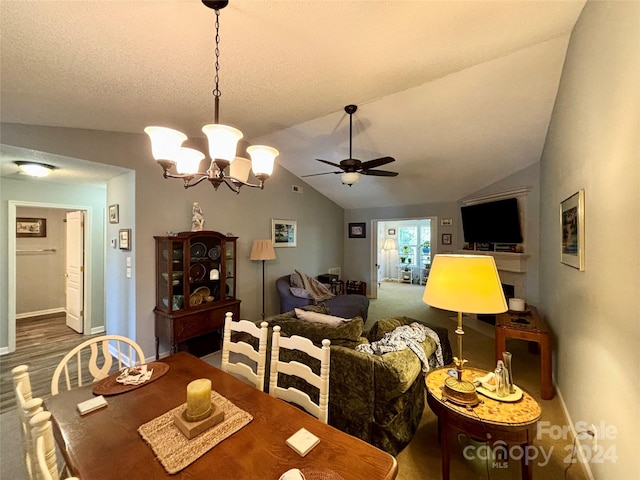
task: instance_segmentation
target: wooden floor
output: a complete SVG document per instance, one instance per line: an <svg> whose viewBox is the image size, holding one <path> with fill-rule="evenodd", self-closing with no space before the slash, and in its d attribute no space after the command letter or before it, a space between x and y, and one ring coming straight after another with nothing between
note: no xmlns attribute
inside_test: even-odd
<svg viewBox="0 0 640 480"><path fill-rule="evenodd" d="M17 365L25 364L29 366L30 379L34 397L44 398L50 395L50 384L52 375L57 365L67 352L77 345L92 337L77 333L66 325L64 314L49 315L26 319L16 320L16 351L0 357L0 414L15 408L15 396L13 390L11 370Z"/></svg>

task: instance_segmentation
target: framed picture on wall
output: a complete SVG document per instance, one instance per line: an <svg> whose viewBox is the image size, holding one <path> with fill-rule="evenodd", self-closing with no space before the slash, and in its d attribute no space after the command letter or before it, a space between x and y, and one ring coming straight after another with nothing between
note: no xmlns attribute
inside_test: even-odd
<svg viewBox="0 0 640 480"><path fill-rule="evenodd" d="M272 242L274 247L296 247L297 243L297 221L276 219L272 219Z"/></svg>
<svg viewBox="0 0 640 480"><path fill-rule="evenodd" d="M451 218L442 218L441 221L441 226L452 226L453 224L453 219Z"/></svg>
<svg viewBox="0 0 640 480"><path fill-rule="evenodd" d="M31 237L46 237L46 218L30 218L20 217L16 219L16 237L22 238Z"/></svg>
<svg viewBox="0 0 640 480"><path fill-rule="evenodd" d="M585 191L582 189L561 202L560 207L561 235L561 262L584 272L584 247Z"/></svg>
<svg viewBox="0 0 640 480"><path fill-rule="evenodd" d="M443 245L451 245L452 243L452 234L444 233L441 237L441 241Z"/></svg>
<svg viewBox="0 0 640 480"><path fill-rule="evenodd" d="M131 250L131 238L130 240L131 233L131 229L120 229L119 234L119 248L122 250Z"/></svg>
<svg viewBox="0 0 640 480"><path fill-rule="evenodd" d="M119 223L119 206L118 204L114 204L109 206L109 212L108 210L109 219L109 223L111 224L115 224Z"/></svg>
<svg viewBox="0 0 640 480"><path fill-rule="evenodd" d="M349 238L366 238L366 223L349 223Z"/></svg>

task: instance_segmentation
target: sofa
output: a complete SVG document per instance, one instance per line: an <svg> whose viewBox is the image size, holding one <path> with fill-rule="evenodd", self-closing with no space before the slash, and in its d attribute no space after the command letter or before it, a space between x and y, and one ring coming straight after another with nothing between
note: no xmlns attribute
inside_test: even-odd
<svg viewBox="0 0 640 480"><path fill-rule="evenodd" d="M367 296L355 294L348 294L344 295L338 295L326 300L319 301L316 305L323 305L332 312L332 314L340 317L347 318L362 317L363 320L367 320L369 301ZM280 300L280 313L291 312L295 309L314 304L313 298L303 298L293 295L291 290L290 275L277 278L276 285Z"/></svg>
<svg viewBox="0 0 640 480"><path fill-rule="evenodd" d="M420 422L425 405L425 383L420 360L410 349L378 355L369 354L355 350L357 344L376 341L400 325L408 325L416 320L405 317L390 318L376 322L365 336L362 330L364 323L362 317L356 317L336 327L321 323L310 322L298 319L295 312L287 312L267 319L270 328L279 324L283 336L299 335L310 339L319 346L324 338L331 340L329 403L329 424L394 455L401 451L412 439ZM427 325L436 332L440 340L445 365L451 362L451 350L446 329ZM318 371L320 363L300 352L280 351L285 360L297 360ZM303 381L289 377L279 379L286 386L293 386L308 393L317 402L318 391ZM429 337L422 343L427 356L435 355L436 342ZM305 306L302 310L331 314L336 314L323 306Z"/></svg>

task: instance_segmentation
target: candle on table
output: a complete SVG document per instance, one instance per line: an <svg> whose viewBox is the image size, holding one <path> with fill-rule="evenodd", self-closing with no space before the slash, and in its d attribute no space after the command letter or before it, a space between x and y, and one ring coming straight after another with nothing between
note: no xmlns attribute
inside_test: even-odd
<svg viewBox="0 0 640 480"><path fill-rule="evenodd" d="M203 417L208 415L211 408L211 379L198 379L191 382L187 385L187 409L186 414L187 418L192 419Z"/></svg>

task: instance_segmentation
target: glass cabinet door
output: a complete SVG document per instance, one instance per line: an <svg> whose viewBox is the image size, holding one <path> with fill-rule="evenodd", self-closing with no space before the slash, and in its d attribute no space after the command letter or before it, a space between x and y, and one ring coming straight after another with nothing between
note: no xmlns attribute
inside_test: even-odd
<svg viewBox="0 0 640 480"><path fill-rule="evenodd" d="M179 241L173 241L170 239L160 239L157 243L157 263L158 275L156 276L157 302L157 308L170 312L182 309L184 306L184 266L183 243Z"/></svg>
<svg viewBox="0 0 640 480"><path fill-rule="evenodd" d="M236 274L235 269L235 240L227 240L225 243L225 257L226 279L225 278L226 286L226 298L235 298L235 278Z"/></svg>

